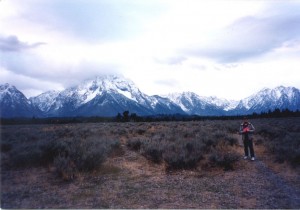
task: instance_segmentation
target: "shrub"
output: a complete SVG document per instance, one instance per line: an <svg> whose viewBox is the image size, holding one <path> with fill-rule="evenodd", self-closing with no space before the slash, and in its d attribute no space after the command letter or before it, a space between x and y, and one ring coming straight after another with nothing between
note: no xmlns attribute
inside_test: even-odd
<svg viewBox="0 0 300 210"><path fill-rule="evenodd" d="M79 139L75 139L70 146L69 156L76 166L76 168L80 171L91 171L97 169L101 166L105 159L107 154L109 151L109 149L107 141L103 140L98 140L94 138L90 139L88 139L84 141L83 141Z"/></svg>
<svg viewBox="0 0 300 210"><path fill-rule="evenodd" d="M216 131L212 134L213 138L218 139L222 138L227 134L225 132L221 130L222 131L218 130Z"/></svg>
<svg viewBox="0 0 300 210"><path fill-rule="evenodd" d="M224 139L230 146L238 145L238 140L235 138L229 136L225 136Z"/></svg>
<svg viewBox="0 0 300 210"><path fill-rule="evenodd" d="M167 164L167 170L178 169L191 169L196 168L197 164L203 157L200 152L192 152L190 153L186 151L188 150L183 150L179 152L172 151L166 152L163 155L163 157Z"/></svg>
<svg viewBox="0 0 300 210"><path fill-rule="evenodd" d="M225 168L223 169L225 170L233 170L234 163L238 161L239 159L239 155L236 153L225 153L214 151L209 157L210 164L213 166L217 166Z"/></svg>
<svg viewBox="0 0 300 210"><path fill-rule="evenodd" d="M79 136L84 139L88 138L87 137L91 135L92 131L89 129L81 129L83 130L79 130Z"/></svg>
<svg viewBox="0 0 300 210"><path fill-rule="evenodd" d="M281 137L281 136L276 138L271 141L268 142L267 145L270 151L272 151L275 155L276 161L280 163L282 163L285 161L289 162L294 166L299 166L300 164L300 143L299 141L300 137L300 133L288 133Z"/></svg>
<svg viewBox="0 0 300 210"><path fill-rule="evenodd" d="M139 151L141 147L142 143L141 143L140 139L132 139L126 142L128 143L126 144L127 146L128 147L133 150L135 151Z"/></svg>
<svg viewBox="0 0 300 210"><path fill-rule="evenodd" d="M52 140L46 141L43 145L42 143L40 147L43 153L42 157L44 161L45 162L52 163L57 156L62 155L67 155L67 154L69 151L69 146L67 141L65 140L61 140L57 139L59 140Z"/></svg>
<svg viewBox="0 0 300 210"><path fill-rule="evenodd" d="M210 152L212 148L216 147L218 141L216 139L209 135L204 135L206 134L202 135L200 139L203 144L202 150L205 152Z"/></svg>
<svg viewBox="0 0 300 210"><path fill-rule="evenodd" d="M115 131L116 130L112 130L111 133L114 134L118 134L120 136L126 136L124 135L128 134L127 130L122 128L119 128L119 129Z"/></svg>
<svg viewBox="0 0 300 210"><path fill-rule="evenodd" d="M109 153L120 148L120 143L121 142L93 137L86 138L88 139L72 138L51 140L47 139L38 141L37 143L21 143L10 150L11 162L12 166L17 167L27 167L44 166L48 164L53 163L62 177L67 177L78 171L90 171L98 169L102 164Z"/></svg>
<svg viewBox="0 0 300 210"><path fill-rule="evenodd" d="M139 135L142 135L147 132L146 131L145 129L138 129L137 132Z"/></svg>
<svg viewBox="0 0 300 210"><path fill-rule="evenodd" d="M264 141L262 138L257 138L255 142L255 145L262 145Z"/></svg>
<svg viewBox="0 0 300 210"><path fill-rule="evenodd" d="M124 154L124 151L119 140L112 140L110 143L110 147L109 152L108 152L111 157L116 156L120 156Z"/></svg>
<svg viewBox="0 0 300 210"><path fill-rule="evenodd" d="M161 148L161 145L156 141L148 141L143 144L143 148L142 155L144 156L151 161L155 163L161 163L162 160L163 148Z"/></svg>
<svg viewBox="0 0 300 210"><path fill-rule="evenodd" d="M12 145L8 143L2 143L1 146L1 152L8 152L12 149Z"/></svg>
<svg viewBox="0 0 300 210"><path fill-rule="evenodd" d="M25 145L21 145L11 150L11 162L13 167L25 167L40 166L44 164L42 157L43 156L42 152L38 146L32 146L32 147Z"/></svg>
<svg viewBox="0 0 300 210"><path fill-rule="evenodd" d="M239 128L239 122L235 121L228 121L225 123L224 124L225 131L234 134L232 133L237 133Z"/></svg>
<svg viewBox="0 0 300 210"><path fill-rule="evenodd" d="M60 156L55 157L54 161L54 165L59 176L61 176L64 180L68 181L74 179L77 171L76 166L72 160L68 157L62 156L58 155Z"/></svg>
<svg viewBox="0 0 300 210"><path fill-rule="evenodd" d="M175 143L169 144L165 147L165 150L163 154L163 158L164 160L167 164L167 170L178 169L192 169L197 167L198 162L202 159L203 159L202 151L203 146L201 142L202 141L192 140L187 142L178 140Z"/></svg>
<svg viewBox="0 0 300 210"><path fill-rule="evenodd" d="M92 137L85 139L74 139L60 140L54 141L49 144L45 153L49 160L53 157L53 163L59 175L65 180L70 180L74 178L77 172L86 172L95 170L99 169L105 160L108 153L118 148L120 144L119 141L111 141L104 139L98 139L94 137Z"/></svg>

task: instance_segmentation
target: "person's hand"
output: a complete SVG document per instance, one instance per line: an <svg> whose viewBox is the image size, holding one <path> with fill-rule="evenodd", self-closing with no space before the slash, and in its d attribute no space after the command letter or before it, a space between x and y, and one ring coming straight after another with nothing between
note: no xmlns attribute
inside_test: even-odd
<svg viewBox="0 0 300 210"><path fill-rule="evenodd" d="M247 127L243 129L243 133L246 133L250 131L251 130Z"/></svg>

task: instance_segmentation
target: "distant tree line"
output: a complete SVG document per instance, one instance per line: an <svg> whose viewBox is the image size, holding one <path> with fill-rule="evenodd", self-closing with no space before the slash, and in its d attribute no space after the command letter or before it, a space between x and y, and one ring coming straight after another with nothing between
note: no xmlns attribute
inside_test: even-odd
<svg viewBox="0 0 300 210"><path fill-rule="evenodd" d="M171 114L165 114L146 116L139 116L135 113L131 113L127 110L122 113L118 113L115 117L101 117L97 116L87 117L62 117L40 118L34 118L36 117L28 118L0 118L1 125L26 124L56 124L79 123L86 123L109 122L146 122L169 121L190 121L213 120L227 120L242 119L244 116L250 119L261 118L275 118L296 117L300 117L300 110L293 111L286 109L281 110L279 109L275 109L266 112L256 113L246 115L218 116L205 116L193 115Z"/></svg>
<svg viewBox="0 0 300 210"><path fill-rule="evenodd" d="M131 113L127 110L128 111L124 111L122 116L119 112L117 115L115 121L118 122L130 122L130 121L132 122L143 121L143 118L139 116L135 113L128 114Z"/></svg>
<svg viewBox="0 0 300 210"><path fill-rule="evenodd" d="M264 118L272 118L289 117L299 117L300 115L300 111L297 109L296 111L292 111L286 108L286 109L281 110L278 108L277 108L273 110L274 111L268 110L268 112L261 112L260 114L254 113L251 115L254 117L259 116L257 117Z"/></svg>
<svg viewBox="0 0 300 210"><path fill-rule="evenodd" d="M118 114L115 121L120 122L139 122L166 121L187 121L208 120L206 119L215 120L225 120L240 119L246 117L250 119L261 118L274 118L295 117L300 117L300 110L292 111L288 109L281 110L277 108L272 111L268 109L268 112L262 112L259 114L255 112L251 114L246 115L216 116L205 116L193 115L171 114L165 114L146 116L139 116L135 113L131 113L131 115L129 111L124 111L122 116L119 112Z"/></svg>

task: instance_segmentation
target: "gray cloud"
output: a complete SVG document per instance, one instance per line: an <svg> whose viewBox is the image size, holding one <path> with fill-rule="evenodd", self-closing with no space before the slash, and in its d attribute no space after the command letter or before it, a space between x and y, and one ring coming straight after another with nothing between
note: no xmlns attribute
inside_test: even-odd
<svg viewBox="0 0 300 210"><path fill-rule="evenodd" d="M51 62L44 58L38 53L26 51L46 44L41 42L31 43L21 41L16 35L4 36L0 34L0 67L8 71L12 74L17 75L21 78L29 78L33 80L40 80L46 82L54 82L66 87L78 83L84 79L86 79L103 74L118 74L118 68L117 64L113 64L103 61L88 61L84 58L83 58L75 63L77 64L59 59ZM29 82L26 86L31 86Z"/></svg>
<svg viewBox="0 0 300 210"><path fill-rule="evenodd" d="M118 73L118 65L105 62L91 61L87 61L83 58L77 61L75 66L72 62L62 60L54 61L49 62L48 60L40 56L38 53L28 52L26 50L38 47L45 44L41 42L31 43L20 41L18 37L13 35L9 36L4 36L0 35L0 67L10 72L15 75L22 77L27 77L33 80L52 81L59 83L64 86L69 86L77 83L83 79L90 78L102 74Z"/></svg>
<svg viewBox="0 0 300 210"><path fill-rule="evenodd" d="M92 78L104 74L118 74L119 70L117 65L105 62L102 62L79 60L77 64L75 65L69 62L50 62L43 59L38 55L30 53L30 54L17 51L14 51L9 53L1 53L1 61L0 63L1 67L15 75L17 75L21 78L27 77L33 80L40 80L40 81L53 83L59 84L64 87L68 87L79 83L86 79ZM26 82L26 86L30 87L33 85Z"/></svg>
<svg viewBox="0 0 300 210"><path fill-rule="evenodd" d="M29 43L20 41L17 36L11 35L11 36L4 37L6 36L0 36L0 50L5 52L14 51L19 51L33 48L37 47L41 45L42 45L46 44L42 42L38 42L30 44Z"/></svg>
<svg viewBox="0 0 300 210"><path fill-rule="evenodd" d="M103 42L137 38L145 26L145 22L163 11L163 7L155 1L130 1L108 0L91 0L87 1L83 0L63 0L39 1L31 0L29 5L27 1L23 4L23 12L21 17L31 22L39 24L49 30L57 30L62 31L66 34L70 34L86 41L92 41Z"/></svg>
<svg viewBox="0 0 300 210"><path fill-rule="evenodd" d="M285 9L281 11L276 11L276 13L269 16L263 16L257 17L249 16L239 19L227 27L209 40L209 42L201 45L184 50L185 52L194 56L204 56L212 58L222 63L226 63L237 62L246 59L262 55L280 47L287 42L300 39L300 5L297 4L298 10L287 10L291 7L285 7Z"/></svg>

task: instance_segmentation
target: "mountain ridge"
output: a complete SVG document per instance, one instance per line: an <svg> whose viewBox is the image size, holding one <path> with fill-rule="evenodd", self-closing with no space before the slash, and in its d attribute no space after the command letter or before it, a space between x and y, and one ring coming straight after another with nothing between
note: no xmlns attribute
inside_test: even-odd
<svg viewBox="0 0 300 210"><path fill-rule="evenodd" d="M141 116L161 114L176 114L199 115L211 116L230 115L236 115L258 113L278 108L281 109L288 109L294 111L300 108L300 90L294 87L289 87L279 86L273 89L265 88L245 98L238 101L225 99L212 96L200 96L192 92L173 93L161 96L157 95L150 96L142 92L132 81L119 76L111 75L98 76L93 79L86 80L79 84L61 91L47 91L37 96L28 98L20 91L12 85L6 84L0 86L1 117L28 117L32 116L41 117L64 117L87 116L114 116L127 110Z"/></svg>

